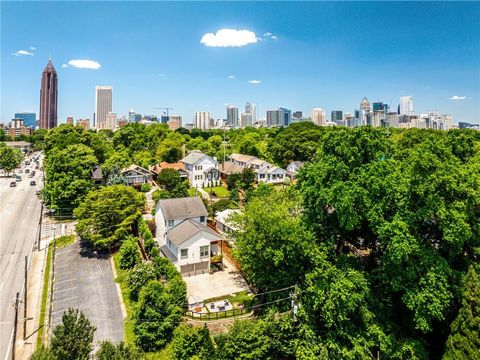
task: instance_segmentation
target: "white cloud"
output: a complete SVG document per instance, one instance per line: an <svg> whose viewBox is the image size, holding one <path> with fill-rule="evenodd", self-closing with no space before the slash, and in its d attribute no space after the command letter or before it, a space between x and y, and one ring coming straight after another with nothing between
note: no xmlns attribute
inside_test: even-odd
<svg viewBox="0 0 480 360"><path fill-rule="evenodd" d="M263 35L268 37L274 35L270 32L266 32L267 33L263 33L265 34Z"/></svg>
<svg viewBox="0 0 480 360"><path fill-rule="evenodd" d="M68 64L62 64L62 68L67 68L68 66Z"/></svg>
<svg viewBox="0 0 480 360"><path fill-rule="evenodd" d="M450 97L449 100L462 100L469 99L469 97L465 96L460 96L457 95Z"/></svg>
<svg viewBox="0 0 480 360"><path fill-rule="evenodd" d="M211 47L239 47L255 43L259 40L254 32L244 29L240 30L232 29L222 29L214 33L207 33L203 35L200 42L206 46Z"/></svg>
<svg viewBox="0 0 480 360"><path fill-rule="evenodd" d="M249 80L248 82L251 84L259 84L262 82L259 80Z"/></svg>
<svg viewBox="0 0 480 360"><path fill-rule="evenodd" d="M234 75L230 75L229 77L228 75L228 79L235 79L235 76Z"/></svg>
<svg viewBox="0 0 480 360"><path fill-rule="evenodd" d="M12 54L12 55L17 56L23 56L25 55L34 56L34 53L24 50L18 50L17 52L13 53Z"/></svg>
<svg viewBox="0 0 480 360"><path fill-rule="evenodd" d="M63 63L62 67L67 67L69 66L77 68L86 69L92 69L96 70L100 68L101 66L98 62L90 60L83 60L78 59L74 60L69 60L68 65L64 64Z"/></svg>
<svg viewBox="0 0 480 360"><path fill-rule="evenodd" d="M276 40L278 39L278 37L274 35L273 36L272 34L271 39Z"/></svg>
<svg viewBox="0 0 480 360"><path fill-rule="evenodd" d="M30 50L36 50L36 47L32 46L30 46Z"/></svg>

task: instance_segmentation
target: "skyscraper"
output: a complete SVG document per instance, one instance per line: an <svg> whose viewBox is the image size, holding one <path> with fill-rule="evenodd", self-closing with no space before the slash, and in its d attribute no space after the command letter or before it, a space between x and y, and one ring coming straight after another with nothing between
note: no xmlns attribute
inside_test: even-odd
<svg viewBox="0 0 480 360"><path fill-rule="evenodd" d="M40 116L39 127L42 129L50 129L57 126L57 112L58 90L58 80L56 71L50 59L42 74L40 96Z"/></svg>
<svg viewBox="0 0 480 360"><path fill-rule="evenodd" d="M292 111L288 109L284 108L280 108L279 110L281 114L281 125L284 126L288 126L291 124L292 120Z"/></svg>
<svg viewBox="0 0 480 360"><path fill-rule="evenodd" d="M360 103L360 125L372 125L369 123L371 118L370 113L371 107L370 103L366 97L363 97Z"/></svg>
<svg viewBox="0 0 480 360"><path fill-rule="evenodd" d="M411 96L402 96L404 97L400 97L399 111L399 115L408 115L410 116L414 114L413 109L413 97Z"/></svg>
<svg viewBox="0 0 480 360"><path fill-rule="evenodd" d="M135 117L136 113L135 113L134 109L130 109L128 113L128 121L131 122L135 122Z"/></svg>
<svg viewBox="0 0 480 360"><path fill-rule="evenodd" d="M233 127L237 127L238 125L239 120L238 107L229 105L228 107L227 105L227 125Z"/></svg>
<svg viewBox="0 0 480 360"><path fill-rule="evenodd" d="M25 120L24 121L24 126L26 127L30 127L34 129L36 126L36 114L32 112L24 112L22 113L15 113L14 118L21 119Z"/></svg>
<svg viewBox="0 0 480 360"><path fill-rule="evenodd" d="M107 128L106 123L108 113L112 112L112 86L96 86L95 109L95 129L103 129Z"/></svg>
<svg viewBox="0 0 480 360"><path fill-rule="evenodd" d="M331 121L336 123L338 125L343 125L343 113L342 111L334 110L332 111L331 112Z"/></svg>
<svg viewBox="0 0 480 360"><path fill-rule="evenodd" d="M196 112L195 114L195 118L194 127L200 129L204 130L208 130L210 127L210 113L208 112Z"/></svg>
<svg viewBox="0 0 480 360"><path fill-rule="evenodd" d="M256 104L252 104L248 102L247 102L245 106L245 114L247 115L251 115L244 117L247 119L247 123L244 123L243 120L241 125L244 127L247 126L251 126L257 122L257 111Z"/></svg>
<svg viewBox="0 0 480 360"><path fill-rule="evenodd" d="M323 109L319 108L315 108L312 110L312 114L311 118L312 122L319 126L324 126L326 123L326 117L325 112Z"/></svg>

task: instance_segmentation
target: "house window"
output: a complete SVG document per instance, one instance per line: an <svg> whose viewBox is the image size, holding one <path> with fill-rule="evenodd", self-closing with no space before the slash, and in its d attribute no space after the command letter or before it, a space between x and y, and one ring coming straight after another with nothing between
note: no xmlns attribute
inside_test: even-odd
<svg viewBox="0 0 480 360"><path fill-rule="evenodd" d="M174 225L174 220L168 220L168 227L173 227Z"/></svg>
<svg viewBox="0 0 480 360"><path fill-rule="evenodd" d="M181 249L181 259L184 259L188 258L188 249Z"/></svg>
<svg viewBox="0 0 480 360"><path fill-rule="evenodd" d="M205 246L201 246L200 249L200 257L203 258L208 257L209 255L209 246L207 245Z"/></svg>
<svg viewBox="0 0 480 360"><path fill-rule="evenodd" d="M205 216L201 216L200 218L200 222L203 223L205 222Z"/></svg>

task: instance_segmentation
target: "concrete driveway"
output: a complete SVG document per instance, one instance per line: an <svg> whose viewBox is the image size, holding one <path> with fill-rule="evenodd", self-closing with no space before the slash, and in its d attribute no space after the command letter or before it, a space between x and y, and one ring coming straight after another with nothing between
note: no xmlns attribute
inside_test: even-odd
<svg viewBox="0 0 480 360"><path fill-rule="evenodd" d="M224 296L228 295L249 289L245 280L233 265L224 256L224 262L225 268L223 271L219 271L212 274L204 274L183 278L187 285L187 297L193 296L197 299L201 298L204 300L211 298Z"/></svg>
<svg viewBox="0 0 480 360"><path fill-rule="evenodd" d="M97 329L94 336L95 341L107 340L117 343L123 340L123 318L112 270L108 255L94 252L89 246L81 245L78 242L62 249L58 249L56 253L55 278L52 323L53 327L61 322L62 313L70 307L77 308L85 314Z"/></svg>

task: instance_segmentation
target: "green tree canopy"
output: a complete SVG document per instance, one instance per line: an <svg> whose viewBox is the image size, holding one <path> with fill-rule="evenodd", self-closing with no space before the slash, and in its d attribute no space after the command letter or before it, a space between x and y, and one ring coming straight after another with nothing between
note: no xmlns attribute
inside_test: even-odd
<svg viewBox="0 0 480 360"><path fill-rule="evenodd" d="M145 202L145 198L143 194L136 192L133 188L122 185L114 185L102 188L96 191L90 192L83 203L75 210L75 215L78 219L76 230L81 237L97 247L102 248L107 248L115 244L122 242L130 232L130 227L135 221Z"/></svg>
<svg viewBox="0 0 480 360"><path fill-rule="evenodd" d="M446 350L443 359L448 360L452 359L459 360L476 359L480 358L480 279L473 266L471 266L464 280L463 291L461 305L458 315L451 325L451 332L446 343Z"/></svg>
<svg viewBox="0 0 480 360"><path fill-rule="evenodd" d="M181 325L176 328L173 334L173 338L170 344L171 349L174 359L179 360L187 360L191 359L206 360L214 359L213 358L215 350L213 342L208 329L206 326L202 327L181 324Z"/></svg>
<svg viewBox="0 0 480 360"><path fill-rule="evenodd" d="M181 304L175 304L171 296L166 290L162 283L158 281L151 281L141 290L135 313L135 317L134 332L136 336L136 342L139 347L145 351L157 351L165 347L172 337L173 331L179 324L182 316Z"/></svg>
<svg viewBox="0 0 480 360"><path fill-rule="evenodd" d="M68 309L62 316L62 323L56 326L53 331L53 335L51 341L51 352L56 360L83 359L88 360L93 349L93 337L96 329L89 321L82 312L80 312L76 309Z"/></svg>
<svg viewBox="0 0 480 360"><path fill-rule="evenodd" d="M71 213L85 197L88 192L93 189L94 185L91 175L94 167L99 163L92 149L85 145L80 144L78 145L68 145L65 149L54 148L48 152L45 160L46 180L45 186L42 192L42 198L47 205L58 212L62 212Z"/></svg>
<svg viewBox="0 0 480 360"><path fill-rule="evenodd" d="M22 160L24 156L21 151L15 148L8 146L0 145L0 170L2 170L8 175L13 170L20 166Z"/></svg>
<svg viewBox="0 0 480 360"><path fill-rule="evenodd" d="M301 282L305 274L312 266L309 253L312 248L313 236L305 227L301 220L301 210L298 193L294 191L288 192L273 192L261 197L256 197L247 204L242 215L239 215L236 219L238 231L234 231L235 244L234 253L241 265L243 271L247 277L259 290L271 290L281 288Z"/></svg>

